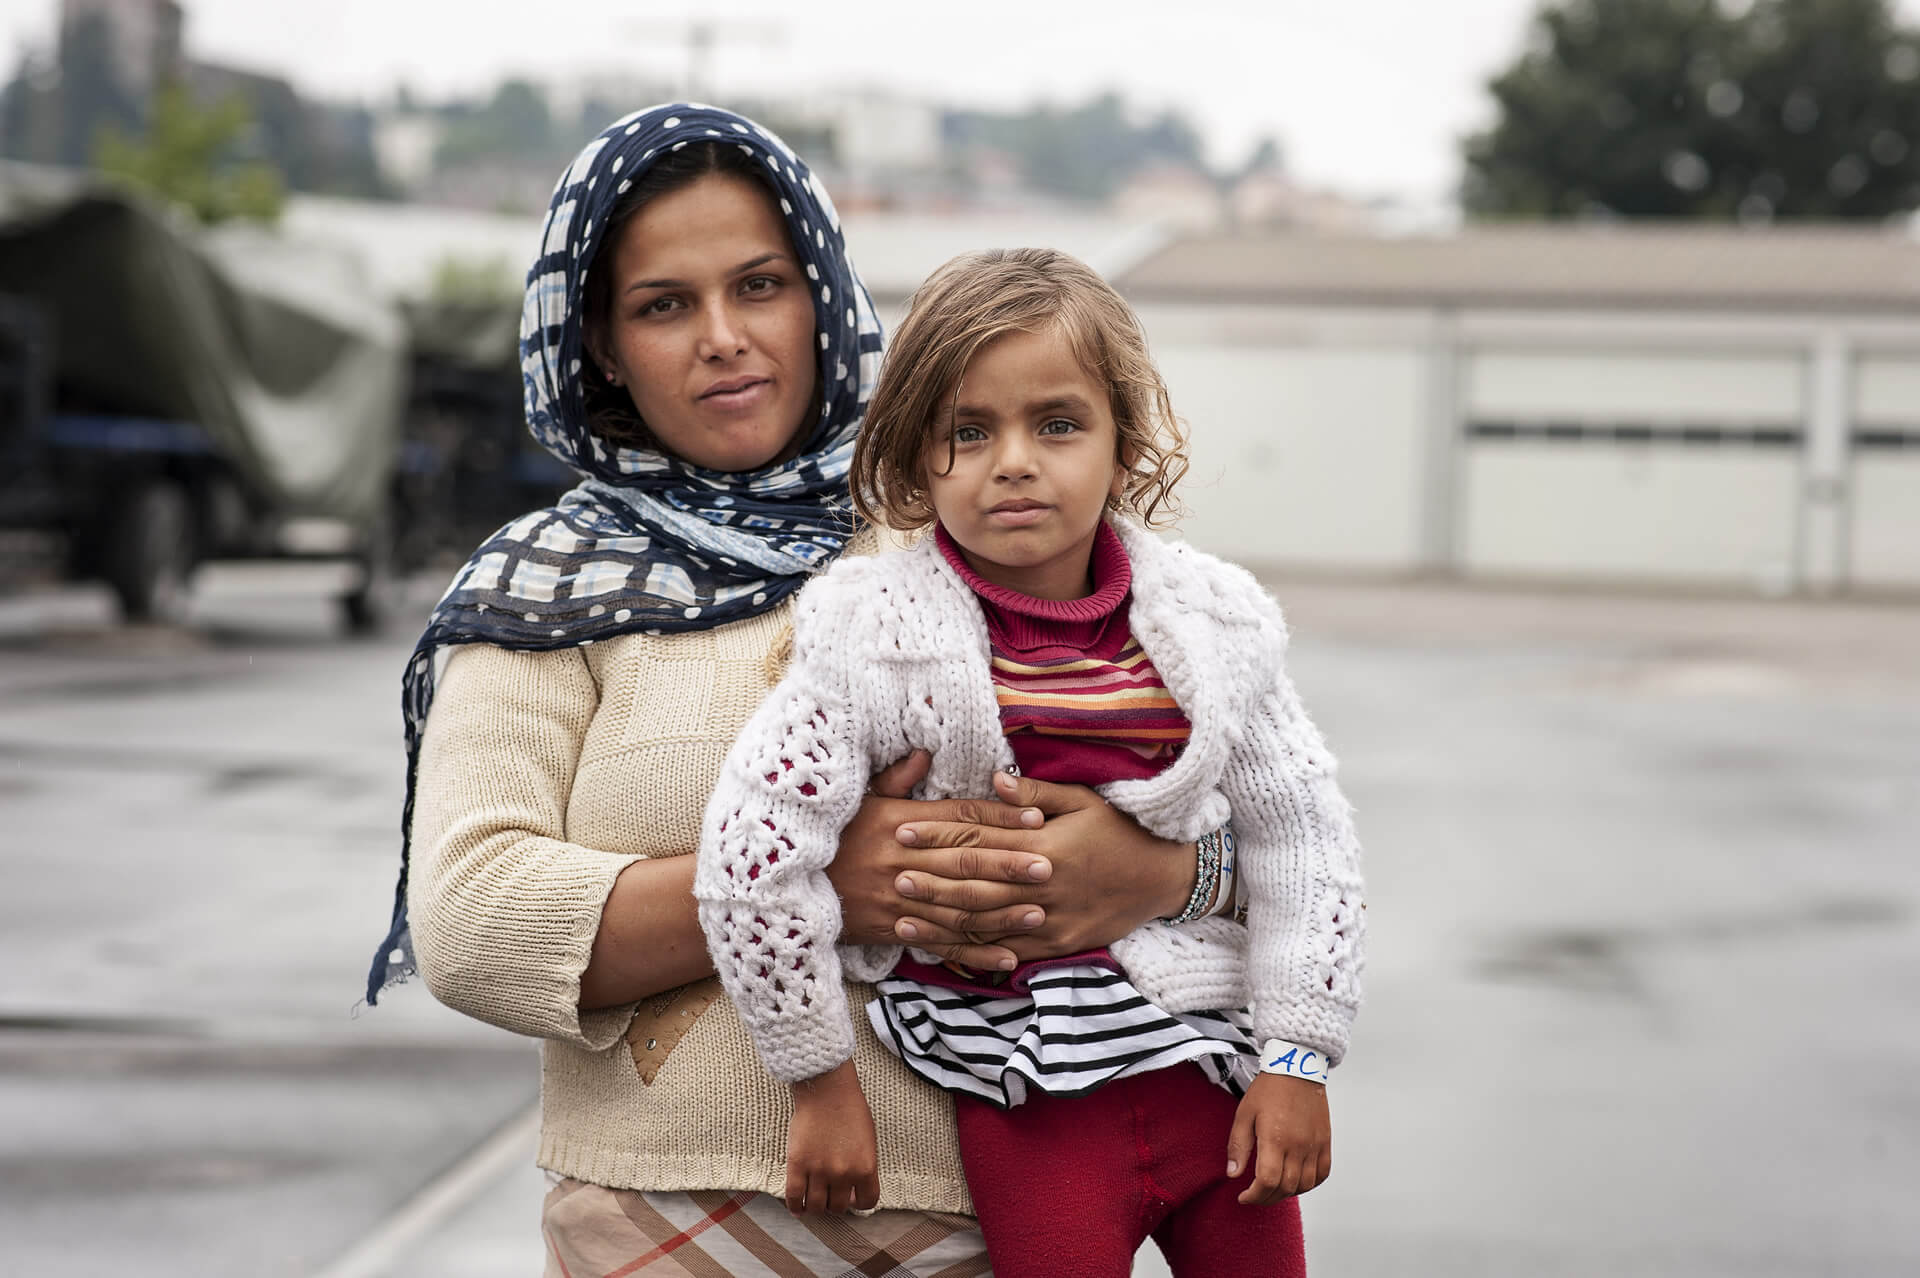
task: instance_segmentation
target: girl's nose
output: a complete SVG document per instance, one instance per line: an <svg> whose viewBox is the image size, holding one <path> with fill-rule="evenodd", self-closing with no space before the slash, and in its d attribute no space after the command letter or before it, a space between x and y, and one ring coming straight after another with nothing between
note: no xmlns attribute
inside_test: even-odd
<svg viewBox="0 0 1920 1278"><path fill-rule="evenodd" d="M994 460L996 477L1011 480L1030 478L1034 473L1034 450L1032 441L1024 431L1010 430L1000 434Z"/></svg>

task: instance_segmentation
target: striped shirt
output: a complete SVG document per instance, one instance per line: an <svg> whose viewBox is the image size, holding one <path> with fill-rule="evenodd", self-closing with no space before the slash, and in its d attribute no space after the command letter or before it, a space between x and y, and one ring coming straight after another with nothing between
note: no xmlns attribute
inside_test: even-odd
<svg viewBox="0 0 1920 1278"><path fill-rule="evenodd" d="M944 528L936 527L939 549L979 600L987 622L993 679L1003 727L1022 773L1045 781L1089 785L1155 776L1174 760L1189 736L1190 725L1130 629L1131 569L1119 538L1102 522L1092 553L1093 593L1079 600L1055 601L1035 598L989 583L974 571Z"/></svg>

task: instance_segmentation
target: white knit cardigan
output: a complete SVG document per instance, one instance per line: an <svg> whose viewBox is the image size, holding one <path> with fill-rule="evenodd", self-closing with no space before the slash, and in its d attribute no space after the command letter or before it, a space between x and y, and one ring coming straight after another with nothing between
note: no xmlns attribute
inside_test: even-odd
<svg viewBox="0 0 1920 1278"><path fill-rule="evenodd" d="M908 551L840 560L797 598L793 664L736 741L706 810L694 889L715 967L773 1076L791 1082L820 1075L850 1058L854 1043L842 976L875 981L892 970L903 950L897 946L837 946L841 905L825 871L873 773L919 747L931 751L932 767L916 798L989 796L992 772L1013 767L992 682L986 622L975 596L928 537ZM1281 667L1287 634L1279 609L1245 570L1116 518L1132 569L1131 629L1192 725L1178 760L1157 776L1099 786L1104 797L1159 837L1189 842L1231 819L1250 910L1245 926L1226 918L1144 925L1110 947L1132 983L1169 1013L1250 1006L1255 1037L1289 1040L1340 1061L1359 1002L1364 920L1358 844L1330 755Z"/></svg>

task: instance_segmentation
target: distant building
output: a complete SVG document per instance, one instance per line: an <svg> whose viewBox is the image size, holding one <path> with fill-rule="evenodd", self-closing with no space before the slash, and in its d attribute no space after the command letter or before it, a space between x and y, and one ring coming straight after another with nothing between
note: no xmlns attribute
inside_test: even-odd
<svg viewBox="0 0 1920 1278"><path fill-rule="evenodd" d="M1283 228L1362 234L1378 229L1379 217L1375 209L1335 192L1305 187L1277 167L1252 170L1233 183L1226 199L1229 225L1240 229Z"/></svg>
<svg viewBox="0 0 1920 1278"><path fill-rule="evenodd" d="M1196 542L1251 561L1348 571L1431 572L1486 579L1655 584L1757 591L1920 590L1920 242L1905 233L1828 227L1757 230L1692 225L1583 227L1531 224L1422 237L1249 233L1190 236L1146 258L1116 281L1138 309L1193 441L1186 531Z"/></svg>
<svg viewBox="0 0 1920 1278"><path fill-rule="evenodd" d="M145 102L159 85L178 74L182 65L184 13L181 5L170 0L61 0L60 37L64 46L84 22L95 19L102 24L107 38L107 45L118 84L136 101Z"/></svg>
<svg viewBox="0 0 1920 1278"><path fill-rule="evenodd" d="M388 110L374 116L372 142L376 162L383 176L403 192L413 194L425 188L434 172L436 151L445 133L445 123L438 114L419 110L408 111Z"/></svg>
<svg viewBox="0 0 1920 1278"><path fill-rule="evenodd" d="M1189 166L1168 162L1160 162L1148 165L1129 176L1115 191L1110 202L1115 215L1128 219L1153 221L1168 227L1191 232L1211 231L1221 226L1226 212L1221 188L1213 178Z"/></svg>

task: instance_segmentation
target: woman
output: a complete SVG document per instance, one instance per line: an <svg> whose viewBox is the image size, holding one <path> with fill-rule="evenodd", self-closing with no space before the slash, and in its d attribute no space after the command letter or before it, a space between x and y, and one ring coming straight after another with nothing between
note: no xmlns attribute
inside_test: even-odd
<svg viewBox="0 0 1920 1278"><path fill-rule="evenodd" d="M786 1097L759 1069L748 1037L712 974L690 890L702 811L729 745L780 669L793 591L838 555L871 549L873 533L854 534L845 478L882 340L867 295L845 258L836 212L803 163L775 136L735 114L686 104L635 112L586 145L557 187L522 312L522 358L529 426L542 443L588 477L556 506L516 520L482 546L437 607L406 672L411 876L404 858L392 930L374 965L368 996L418 966L436 997L467 1014L544 1040L540 1163L558 1178L543 1215L553 1273L648 1273L648 1255L707 1256L706 1273L842 1273L885 1254L901 1273L971 1274L987 1267L954 1145L951 1104L863 1033L855 1058L874 1108L880 1150L881 1208L874 1216L797 1220L783 1206ZM987 801L918 804L903 797L927 768L922 756L888 769L846 833L835 868L846 943L914 942L983 968L1083 950L1185 906L1195 881L1195 847L1155 841L1084 789L1026 784L1016 806ZM1083 862L1104 864L1098 893Z"/></svg>

